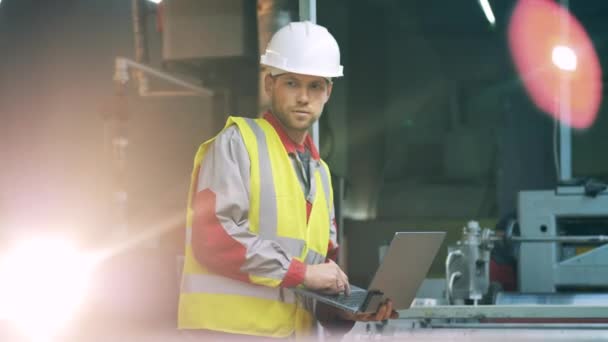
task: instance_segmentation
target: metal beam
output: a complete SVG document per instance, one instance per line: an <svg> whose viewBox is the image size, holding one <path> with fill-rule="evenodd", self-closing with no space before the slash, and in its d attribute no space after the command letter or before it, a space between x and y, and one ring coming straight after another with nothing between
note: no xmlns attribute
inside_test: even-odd
<svg viewBox="0 0 608 342"><path fill-rule="evenodd" d="M495 305L463 306L453 305L455 306L441 306L413 307L407 310L403 310L399 311L399 319L496 319L513 318L552 319L559 318L592 319L601 318L608 319L608 306L587 306L565 305L547 305L543 306L537 305Z"/></svg>
<svg viewBox="0 0 608 342"><path fill-rule="evenodd" d="M187 91L149 91L147 87L147 83L140 80L139 85L138 83L140 96L206 96L210 97L214 95L214 91L210 89L202 87L200 85L184 80L162 71L157 70L144 64L138 63L129 59L121 57L117 57L115 63L115 71L114 80L123 83L127 83L130 79L128 71L129 68L135 69L181 87L188 89Z"/></svg>
<svg viewBox="0 0 608 342"><path fill-rule="evenodd" d="M571 92L570 85L568 82L569 75L562 73L560 80L560 91L558 95L559 101L560 136L560 145L559 181L564 182L572 179L572 132L570 127L572 118L571 113ZM560 30L561 35L564 39L568 37L570 29L568 21L565 20L565 16L560 16ZM569 9L569 0L560 0L561 5L566 9Z"/></svg>
<svg viewBox="0 0 608 342"><path fill-rule="evenodd" d="M299 15L300 21L309 21L316 24L316 0L299 0ZM312 129L312 135L315 146L320 149L319 142L319 128L318 121L313 124Z"/></svg>
<svg viewBox="0 0 608 342"><path fill-rule="evenodd" d="M448 329L535 329L549 329L572 330L608 330L608 324L598 323L431 323L430 328L439 329L437 328Z"/></svg>
<svg viewBox="0 0 608 342"><path fill-rule="evenodd" d="M559 181L563 182L572 179L572 135L571 128L567 124L561 123L560 126L560 135L559 144L560 148L559 171ZM562 120L570 120L569 109L563 108L561 114Z"/></svg>
<svg viewBox="0 0 608 342"><path fill-rule="evenodd" d="M316 23L317 19L316 18L316 0L299 0L299 16L301 21L311 21L312 23Z"/></svg>

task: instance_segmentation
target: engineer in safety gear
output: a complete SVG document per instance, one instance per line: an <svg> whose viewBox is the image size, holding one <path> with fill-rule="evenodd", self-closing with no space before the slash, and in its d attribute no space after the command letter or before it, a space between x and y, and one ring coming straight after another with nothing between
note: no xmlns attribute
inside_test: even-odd
<svg viewBox="0 0 608 342"><path fill-rule="evenodd" d="M201 145L195 157L188 203L185 256L179 302L178 328L217 338L294 338L314 336L317 320L331 333L348 331L357 320L384 320L395 316L390 300L381 306L376 313L353 315L296 295L289 289L298 286L334 293L349 292L349 283L346 275L334 261L338 246L330 172L307 130L319 119L333 88L332 78L343 76L338 43L324 27L308 22L292 22L275 33L261 59L261 64L270 70L264 80L264 90L270 99L270 107L260 119L230 117L224 128L217 136Z"/></svg>

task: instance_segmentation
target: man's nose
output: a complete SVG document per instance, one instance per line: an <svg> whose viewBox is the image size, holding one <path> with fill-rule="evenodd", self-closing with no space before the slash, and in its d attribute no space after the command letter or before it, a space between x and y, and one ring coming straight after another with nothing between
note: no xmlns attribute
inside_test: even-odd
<svg viewBox="0 0 608 342"><path fill-rule="evenodd" d="M296 100L297 100L298 103L303 104L307 104L309 101L309 97L308 90L304 87L298 91Z"/></svg>

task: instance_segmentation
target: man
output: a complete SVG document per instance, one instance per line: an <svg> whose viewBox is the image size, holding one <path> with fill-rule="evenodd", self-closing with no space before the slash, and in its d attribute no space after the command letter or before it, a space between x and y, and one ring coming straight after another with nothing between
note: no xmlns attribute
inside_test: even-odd
<svg viewBox="0 0 608 342"><path fill-rule="evenodd" d="M342 76L339 48L333 36L323 27L307 22L294 22L281 29L273 36L260 62L271 70L264 80L264 89L271 101L271 108L261 119L229 118L224 130L213 139L201 145L196 156L189 201L186 252L179 308L179 328L184 329L202 329L212 336L226 337L230 334L270 337L308 336L313 332L315 306L312 301L297 297L289 288L302 285L312 289L335 293L349 291L348 277L331 258L336 252L337 247L332 193L329 169L321 159L308 131L320 115L331 94L333 85L330 78ZM351 328L353 320L385 320L395 315L388 301L375 314L355 316L318 304L316 310L322 323L341 322Z"/></svg>

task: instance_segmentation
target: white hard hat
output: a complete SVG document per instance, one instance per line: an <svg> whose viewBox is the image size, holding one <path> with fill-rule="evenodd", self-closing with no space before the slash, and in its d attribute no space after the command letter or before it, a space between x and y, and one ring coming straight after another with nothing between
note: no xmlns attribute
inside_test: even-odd
<svg viewBox="0 0 608 342"><path fill-rule="evenodd" d="M282 28L275 33L268 44L265 54L261 56L261 64L281 71L323 77L327 78L343 76L343 67L340 63L340 54L339 47L335 39L324 27L306 21L304 22L293 22Z"/></svg>

